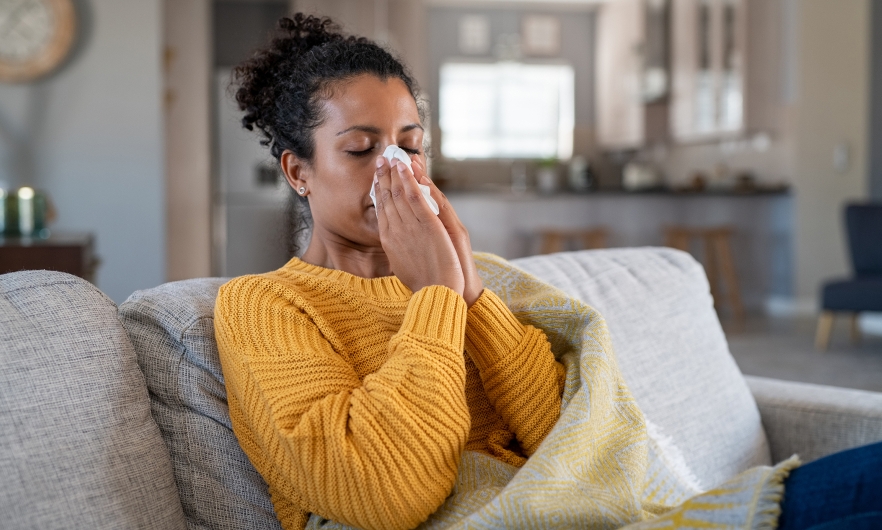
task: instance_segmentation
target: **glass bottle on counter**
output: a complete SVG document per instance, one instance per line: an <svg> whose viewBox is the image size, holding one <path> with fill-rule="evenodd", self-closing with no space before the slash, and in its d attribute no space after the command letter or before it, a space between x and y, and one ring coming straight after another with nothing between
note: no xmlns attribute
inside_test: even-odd
<svg viewBox="0 0 882 530"><path fill-rule="evenodd" d="M568 185L571 190L579 192L583 192L592 190L594 185L594 178L590 164L584 156L578 155L572 158L569 164L568 171Z"/></svg>

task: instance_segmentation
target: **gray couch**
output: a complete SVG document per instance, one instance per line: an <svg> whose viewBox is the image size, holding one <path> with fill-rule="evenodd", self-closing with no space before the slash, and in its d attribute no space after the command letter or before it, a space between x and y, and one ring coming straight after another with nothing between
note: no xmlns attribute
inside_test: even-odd
<svg viewBox="0 0 882 530"><path fill-rule="evenodd" d="M93 286L71 275L31 270L0 277L0 528L145 528L278 529L264 483L239 448L230 429L222 377L213 336L213 303L222 279L212 278L170 283L135 293L118 308ZM882 439L882 394L742 376L730 354L710 298L703 270L688 254L668 249L648 248L576 252L516 260L519 266L596 307L607 319L622 371L647 418L651 435L679 454L696 482L708 488L750 466L775 462L797 452L807 461L835 451Z"/></svg>

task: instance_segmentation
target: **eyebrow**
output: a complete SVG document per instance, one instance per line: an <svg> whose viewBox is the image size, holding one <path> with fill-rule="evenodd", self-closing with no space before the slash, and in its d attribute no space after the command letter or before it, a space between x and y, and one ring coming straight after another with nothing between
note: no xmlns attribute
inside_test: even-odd
<svg viewBox="0 0 882 530"><path fill-rule="evenodd" d="M382 132L378 127L366 125L356 125L336 133L336 137L354 130L374 134L379 134ZM401 128L399 132L402 133L417 129L423 130L423 127L417 123L412 123Z"/></svg>

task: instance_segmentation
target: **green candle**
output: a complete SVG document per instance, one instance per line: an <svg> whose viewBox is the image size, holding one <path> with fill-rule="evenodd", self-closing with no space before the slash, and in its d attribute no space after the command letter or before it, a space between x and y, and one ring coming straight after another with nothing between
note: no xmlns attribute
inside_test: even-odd
<svg viewBox="0 0 882 530"><path fill-rule="evenodd" d="M24 236L30 236L34 231L34 219L35 215L34 201L35 193L32 187L22 187L17 191L18 203L18 214L19 233Z"/></svg>
<svg viewBox="0 0 882 530"><path fill-rule="evenodd" d="M6 193L3 201L4 205L4 227L3 234L7 236L19 236L19 231L18 198L16 193Z"/></svg>

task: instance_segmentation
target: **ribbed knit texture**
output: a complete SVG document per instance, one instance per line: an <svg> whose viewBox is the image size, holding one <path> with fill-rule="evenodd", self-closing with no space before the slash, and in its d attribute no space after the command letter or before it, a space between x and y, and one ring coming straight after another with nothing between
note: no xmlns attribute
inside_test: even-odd
<svg viewBox="0 0 882 530"><path fill-rule="evenodd" d="M456 292L441 286L426 287L414 294L395 277L364 279L344 272L319 267L294 259L281 269L264 275L239 277L221 288L215 310L215 325L233 427L243 449L269 485L277 515L285 529L303 528L310 513L360 528L411 528L423 521L441 505L453 488L463 450L480 451L512 465L521 465L533 454L559 417L565 370L555 360L543 331L520 324L505 304L487 288L470 309Z"/></svg>

